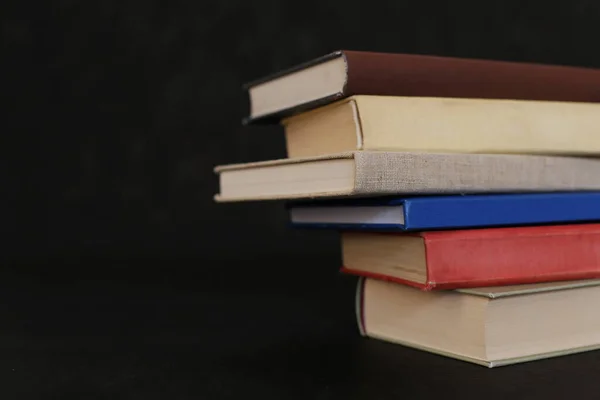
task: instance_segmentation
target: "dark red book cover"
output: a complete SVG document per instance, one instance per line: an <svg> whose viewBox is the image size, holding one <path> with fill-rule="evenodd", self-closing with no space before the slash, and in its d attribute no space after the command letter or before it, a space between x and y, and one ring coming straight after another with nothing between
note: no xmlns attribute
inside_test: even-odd
<svg viewBox="0 0 600 400"><path fill-rule="evenodd" d="M430 55L383 53L359 51L341 50L245 84L246 89L290 75L294 73L337 58L343 58L346 65L346 77L344 86L337 93L324 95L311 101L280 109L259 118L247 118L244 123L259 122L274 122L284 117L316 108L353 95L375 95L501 99L553 101L600 102L600 70L581 67L493 60L471 59Z"/></svg>
<svg viewBox="0 0 600 400"><path fill-rule="evenodd" d="M425 284L343 267L343 272L406 284L426 290L495 286L595 278L600 278L600 224L522 227L425 232L419 233L425 243L427 280Z"/></svg>
<svg viewBox="0 0 600 400"><path fill-rule="evenodd" d="M595 102L600 101L600 70L588 68L491 60L471 59L425 55L376 53L372 52L343 51L348 67L347 73L348 77L344 92L346 96L362 94L379 95L439 97L479 98Z"/></svg>

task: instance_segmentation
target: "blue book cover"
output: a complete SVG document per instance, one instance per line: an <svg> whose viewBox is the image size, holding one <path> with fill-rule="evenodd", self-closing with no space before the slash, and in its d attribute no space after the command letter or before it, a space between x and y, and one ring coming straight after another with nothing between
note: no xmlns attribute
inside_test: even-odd
<svg viewBox="0 0 600 400"><path fill-rule="evenodd" d="M600 192L571 192L567 193L506 194L406 197L335 201L323 201L308 203L289 203L290 222L293 227L344 230L351 229L405 231L453 229L485 227L577 223L600 221Z"/></svg>

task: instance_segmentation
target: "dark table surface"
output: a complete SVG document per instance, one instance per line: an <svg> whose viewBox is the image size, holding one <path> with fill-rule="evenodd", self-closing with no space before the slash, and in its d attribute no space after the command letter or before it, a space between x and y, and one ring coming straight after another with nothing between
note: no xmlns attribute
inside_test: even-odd
<svg viewBox="0 0 600 400"><path fill-rule="evenodd" d="M86 261L65 265L4 265L0 275L0 355L0 391L2 399L230 399L246 398L275 399L387 399L468 398L504 399L511 398L600 398L600 351L506 367L490 369L360 337L355 326L353 305L355 280L328 268L319 279L289 272L279 277L246 268L209 268L200 261L181 267L182 261L153 261L90 263Z"/></svg>

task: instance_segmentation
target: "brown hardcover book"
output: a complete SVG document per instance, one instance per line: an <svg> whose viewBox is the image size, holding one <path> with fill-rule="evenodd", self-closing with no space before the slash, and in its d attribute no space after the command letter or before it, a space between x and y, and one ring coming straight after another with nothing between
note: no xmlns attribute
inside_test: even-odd
<svg viewBox="0 0 600 400"><path fill-rule="evenodd" d="M244 85L250 98L250 115L244 122L275 122L286 116L293 115L353 95L403 96L506 99L521 100L595 102L600 101L600 70L588 68L486 60L466 59L434 56L352 51L343 50L334 52L325 56Z"/></svg>

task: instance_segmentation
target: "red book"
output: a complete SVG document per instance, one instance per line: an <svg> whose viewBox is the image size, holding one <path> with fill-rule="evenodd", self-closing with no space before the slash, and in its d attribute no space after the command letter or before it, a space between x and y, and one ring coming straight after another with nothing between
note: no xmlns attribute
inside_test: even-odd
<svg viewBox="0 0 600 400"><path fill-rule="evenodd" d="M403 283L426 290L493 286L595 278L600 277L600 224L522 227L423 232L415 234L343 232L342 239L343 272Z"/></svg>

